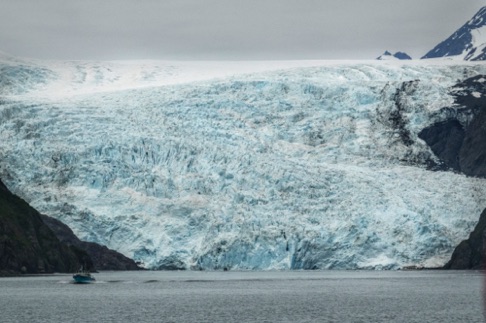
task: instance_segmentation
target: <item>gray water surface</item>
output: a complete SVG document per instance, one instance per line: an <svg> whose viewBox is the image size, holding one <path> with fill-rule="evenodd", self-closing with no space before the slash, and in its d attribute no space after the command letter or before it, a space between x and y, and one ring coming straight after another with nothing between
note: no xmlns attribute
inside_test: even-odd
<svg viewBox="0 0 486 323"><path fill-rule="evenodd" d="M305 271L292 272L105 272L94 274L97 283L82 285L72 284L71 275L54 275L6 278L0 278L0 322L259 322L483 322L483 288L485 276L482 272L468 271Z"/></svg>

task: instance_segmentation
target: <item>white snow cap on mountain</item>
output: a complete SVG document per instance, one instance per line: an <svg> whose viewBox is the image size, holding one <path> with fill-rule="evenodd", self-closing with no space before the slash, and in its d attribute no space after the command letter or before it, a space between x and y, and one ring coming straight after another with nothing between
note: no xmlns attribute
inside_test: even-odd
<svg viewBox="0 0 486 323"><path fill-rule="evenodd" d="M475 61L486 60L486 7L482 7L473 18L455 32L447 39L440 43L425 55L421 59L438 58L443 57L456 60L464 60Z"/></svg>
<svg viewBox="0 0 486 323"><path fill-rule="evenodd" d="M403 52L397 52L394 54L388 51L385 51L383 54L376 58L378 60L411 60L412 58L407 54Z"/></svg>

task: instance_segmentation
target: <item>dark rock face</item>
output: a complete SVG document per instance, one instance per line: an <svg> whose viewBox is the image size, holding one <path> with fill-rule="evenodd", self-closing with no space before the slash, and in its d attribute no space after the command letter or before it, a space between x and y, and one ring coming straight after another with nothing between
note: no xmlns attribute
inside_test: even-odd
<svg viewBox="0 0 486 323"><path fill-rule="evenodd" d="M457 104L463 107L455 111L449 110L442 111L449 117L446 121L438 122L423 130L419 135L429 145L436 156L440 158L445 169L452 169L467 175L486 178L486 76L476 76L457 84L452 90ZM468 239L461 242L454 251L450 261L443 267L447 269L472 269L485 268L486 254L486 209L481 214L478 224Z"/></svg>
<svg viewBox="0 0 486 323"><path fill-rule="evenodd" d="M95 243L81 241L77 238L69 227L57 220L40 214L25 201L11 193L0 180L0 275L14 275L24 273L31 274L61 272L75 272L82 266L90 270L140 270L134 261L117 252Z"/></svg>
<svg viewBox="0 0 486 323"><path fill-rule="evenodd" d="M407 147L413 144L410 132L406 126L407 123L405 115L405 108L402 103L403 97L404 96L413 94L416 90L418 82L418 80L413 81L403 82L400 88L396 90L393 99L395 106L390 113L389 120L391 123L393 128L397 130L402 141Z"/></svg>
<svg viewBox="0 0 486 323"><path fill-rule="evenodd" d="M400 52L400 51L393 54L388 51L385 51L383 54L376 58L378 60L386 60L391 58L392 57L393 57L400 60L410 60L413 58L404 52Z"/></svg>
<svg viewBox="0 0 486 323"><path fill-rule="evenodd" d="M94 266L97 270L141 270L132 259L128 258L121 254L104 246L95 243L82 241L77 238L77 237L67 225L56 219L41 214L43 221L55 234L60 241L70 246L73 246L79 249L86 251L91 258Z"/></svg>
<svg viewBox="0 0 486 323"><path fill-rule="evenodd" d="M467 129L466 134L460 154L459 158L459 162L461 166L461 171L465 174L472 176L482 177L486 177L486 105L475 117Z"/></svg>
<svg viewBox="0 0 486 323"><path fill-rule="evenodd" d="M413 58L404 52L396 52L393 56L401 60L410 60Z"/></svg>
<svg viewBox="0 0 486 323"><path fill-rule="evenodd" d="M33 274L40 273L67 272L75 272L81 265L92 266L91 260L85 252L75 246L70 247L60 242L54 234L42 220L41 215L26 202L9 191L0 180L0 275L13 275L23 273Z"/></svg>
<svg viewBox="0 0 486 323"><path fill-rule="evenodd" d="M486 210L484 210L481 215L479 221L474 230L470 235L468 239L461 242L455 249L450 261L443 267L446 269L484 269L486 257L484 257L486 250Z"/></svg>
<svg viewBox="0 0 486 323"><path fill-rule="evenodd" d="M486 127L484 126L486 123L486 76L480 75L466 80L456 85L452 90L454 94L456 104L463 106L454 113L448 112L449 116L447 120L432 125L426 128L419 133L419 137L425 141L431 148L435 155L440 158L445 169L452 169L470 176L486 177Z"/></svg>

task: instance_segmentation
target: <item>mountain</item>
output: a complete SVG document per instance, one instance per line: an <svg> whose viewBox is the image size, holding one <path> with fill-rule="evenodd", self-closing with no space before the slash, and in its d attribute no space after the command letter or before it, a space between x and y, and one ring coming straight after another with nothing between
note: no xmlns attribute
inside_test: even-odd
<svg viewBox="0 0 486 323"><path fill-rule="evenodd" d="M75 272L82 264L91 267L91 260L87 254L79 248L67 246L59 241L51 230L43 222L40 214L20 198L12 194L0 180L0 276L23 273L28 274L62 272Z"/></svg>
<svg viewBox="0 0 486 323"><path fill-rule="evenodd" d="M389 51L385 51L383 54L376 58L378 60L411 60L412 58L407 54L403 52L396 52L395 54L391 54Z"/></svg>
<svg viewBox="0 0 486 323"><path fill-rule="evenodd" d="M486 215L486 208L480 216L478 223L467 239L462 241L454 250L450 260L445 264L444 269L485 269L486 267Z"/></svg>
<svg viewBox="0 0 486 323"><path fill-rule="evenodd" d="M460 82L453 86L450 91L453 96L455 105L459 107L452 115L448 109L446 114L451 114L445 120L431 125L420 132L419 137L427 142L436 156L440 158L444 166L467 175L472 176L486 178L486 132L483 126L486 121L486 75L478 75Z"/></svg>
<svg viewBox="0 0 486 323"><path fill-rule="evenodd" d="M0 175L10 189L43 213L48 214L68 225L81 240L103 244L153 269L396 269L408 266L442 266L449 260L454 248L474 229L478 216L486 207L486 179L464 176L447 166L419 134L431 125L448 121L451 115L458 115L459 128L471 121L454 102L458 81L486 74L486 66L452 62L432 64L399 61L386 64L325 62L301 63L264 71L272 62L237 62L238 75L227 71L237 66L226 62L199 63L177 62L38 62L0 65L6 71L24 70L30 77L11 84L0 100ZM211 74L213 66L220 74Z"/></svg>
<svg viewBox="0 0 486 323"><path fill-rule="evenodd" d="M445 57L470 61L478 61L486 59L486 7L482 7L473 18L455 32L448 38L439 44L422 57L422 59Z"/></svg>
<svg viewBox="0 0 486 323"><path fill-rule="evenodd" d="M119 253L104 246L91 242L81 241L72 231L69 227L58 220L45 215L40 215L43 221L54 233L61 242L69 246L73 246L86 252L92 260L93 265L96 270L140 270L140 267L132 260Z"/></svg>
<svg viewBox="0 0 486 323"><path fill-rule="evenodd" d="M452 89L455 103L459 108L454 112L443 110L448 117L444 121L433 124L421 131L419 137L425 140L431 147L434 153L441 159L443 166L468 175L482 178L486 178L486 130L484 126L486 122L486 75L479 75L467 79L455 85ZM460 243L455 249L449 262L445 265L445 269L484 269L486 258L486 208L480 216L478 223L468 238Z"/></svg>
<svg viewBox="0 0 486 323"><path fill-rule="evenodd" d="M94 243L81 241L74 234L71 229L60 221L39 213L24 201L10 192L0 180L0 276L9 274L30 273L74 272L82 266L88 267L92 270L137 270L141 269L132 260L114 251Z"/></svg>

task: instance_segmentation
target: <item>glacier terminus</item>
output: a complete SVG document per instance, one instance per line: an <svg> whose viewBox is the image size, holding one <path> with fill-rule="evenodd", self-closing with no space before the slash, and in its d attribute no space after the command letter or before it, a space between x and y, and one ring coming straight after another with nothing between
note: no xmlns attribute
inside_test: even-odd
<svg viewBox="0 0 486 323"><path fill-rule="evenodd" d="M447 261L456 245L470 233L486 203L486 180L433 168L441 162L417 134L424 128L447 117L456 108L449 90L462 79L486 73L486 66L477 63L436 60L401 62L245 62L120 62L42 61L13 58L3 55L0 60L0 176L10 189L40 211L64 222L82 239L103 244L124 254L152 269L252 270L307 269L397 269L409 266L441 266Z"/></svg>

